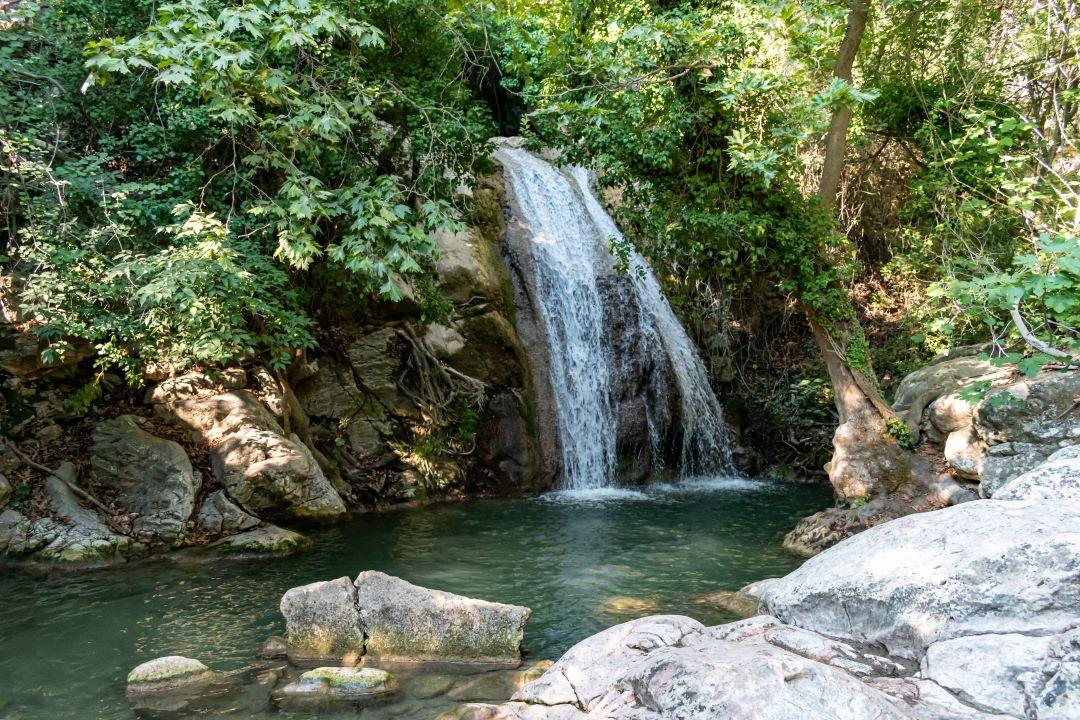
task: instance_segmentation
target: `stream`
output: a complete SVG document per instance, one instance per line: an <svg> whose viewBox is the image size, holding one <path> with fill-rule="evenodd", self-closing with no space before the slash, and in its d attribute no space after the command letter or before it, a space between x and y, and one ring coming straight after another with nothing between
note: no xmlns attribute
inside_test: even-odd
<svg viewBox="0 0 1080 720"><path fill-rule="evenodd" d="M263 639L285 631L277 602L289 587L375 568L425 586L485 599L527 605L534 610L524 638L529 661L555 657L581 639L621 621L652 613L683 613L712 625L734 618L701 602L700 595L791 572L802 560L781 549L782 536L800 518L831 503L828 489L732 478L712 478L640 490L605 489L516 500L477 500L367 515L354 522L313 533L315 549L288 558L199 564L151 562L84 574L42 576L7 570L0 576L0 714L5 720L111 719L161 716L161 712L136 714L123 695L126 675L134 665L161 655L177 654L198 658L216 670L233 671L246 680L207 707L164 708L167 717L314 718L313 708L279 705L251 688L264 664L255 657ZM457 703L445 696L418 701L407 676L396 698L360 709L365 717L434 717Z"/></svg>

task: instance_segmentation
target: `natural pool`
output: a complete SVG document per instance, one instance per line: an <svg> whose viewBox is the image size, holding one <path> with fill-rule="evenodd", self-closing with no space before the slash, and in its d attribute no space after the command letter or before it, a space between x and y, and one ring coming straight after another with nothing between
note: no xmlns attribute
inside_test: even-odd
<svg viewBox="0 0 1080 720"><path fill-rule="evenodd" d="M700 595L791 572L801 561L781 548L781 539L798 519L830 504L828 489L736 479L708 479L652 488L644 492L609 491L518 500L483 500L368 515L355 522L316 532L314 550L284 559L187 565L158 562L78 575L42 577L5 570L0 579L0 718L7 720L112 719L136 716L123 695L126 672L142 661L170 653L196 657L217 670L251 669L261 641L285 630L277 608L281 595L291 586L377 569L421 585L486 599L526 605L534 610L525 635L530 658L556 657L575 642L617 622L656 612L689 614L708 624L733 619L699 601ZM249 686L203 713L217 717L314 717L311 711L269 703ZM342 716L387 717L432 717L443 709L437 700L421 704L412 699L348 709Z"/></svg>

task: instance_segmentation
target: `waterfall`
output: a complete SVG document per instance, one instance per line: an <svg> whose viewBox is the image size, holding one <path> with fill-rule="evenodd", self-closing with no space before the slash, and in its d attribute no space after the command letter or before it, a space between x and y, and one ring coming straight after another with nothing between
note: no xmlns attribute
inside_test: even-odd
<svg viewBox="0 0 1080 720"><path fill-rule="evenodd" d="M630 256L631 272L620 277L608 243L623 236L592 193L587 170L577 167L561 170L521 149L503 145L494 156L505 168L507 188L515 203L514 215L524 234L530 260L525 280L544 331L549 379L556 412L563 488L575 490L614 486L619 464L619 429L630 402L644 414L652 469L662 466L665 438L679 438L678 471L685 476L722 472L730 469L730 442L721 407L709 385L704 364L664 296L648 263L634 250ZM616 398L616 388L629 387L631 398Z"/></svg>

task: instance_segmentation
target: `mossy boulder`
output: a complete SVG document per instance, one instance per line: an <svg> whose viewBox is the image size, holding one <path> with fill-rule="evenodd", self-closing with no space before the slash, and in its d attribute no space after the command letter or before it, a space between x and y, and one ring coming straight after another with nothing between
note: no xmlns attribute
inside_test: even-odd
<svg viewBox="0 0 1080 720"><path fill-rule="evenodd" d="M310 540L299 533L272 525L269 525L221 539L208 546L209 551L224 555L285 555L310 546Z"/></svg>
<svg viewBox="0 0 1080 720"><path fill-rule="evenodd" d="M337 697L351 699L380 695L391 692L396 689L396 682L391 674L384 670L373 668L335 667L320 667L302 674L300 678L283 689L284 695L297 696L309 695Z"/></svg>
<svg viewBox="0 0 1080 720"><path fill-rule="evenodd" d="M214 678L214 672L200 661L182 656L165 656L143 663L132 670L127 677L127 695L135 696L188 689L208 682Z"/></svg>

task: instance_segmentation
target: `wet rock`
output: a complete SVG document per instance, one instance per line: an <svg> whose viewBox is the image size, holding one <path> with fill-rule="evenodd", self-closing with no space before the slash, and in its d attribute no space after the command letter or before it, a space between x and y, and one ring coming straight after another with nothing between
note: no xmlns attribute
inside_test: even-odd
<svg viewBox="0 0 1080 720"><path fill-rule="evenodd" d="M364 652L364 635L357 606L356 588L346 576L338 579L292 588L281 598L280 609L285 618L289 659L295 662L330 661L355 662Z"/></svg>
<svg viewBox="0 0 1080 720"><path fill-rule="evenodd" d="M1002 713L1018 717L1025 716L1025 683L1033 679L1048 651L1050 638L1006 633L962 637L935 643L928 648L921 667L921 675L956 694L960 699L986 712Z"/></svg>
<svg viewBox="0 0 1080 720"><path fill-rule="evenodd" d="M350 699L360 698L384 694L396 690L396 683L391 674L384 670L373 668L337 667L321 667L303 673L298 680L286 686L283 690L284 695L311 695Z"/></svg>
<svg viewBox="0 0 1080 720"><path fill-rule="evenodd" d="M748 618L757 615L758 600L754 597L741 591L719 591L697 599L698 603L718 608L740 618Z"/></svg>
<svg viewBox="0 0 1080 720"><path fill-rule="evenodd" d="M375 571L364 571L355 580L356 602L362 627L366 635L366 650L369 656L382 660L427 661L509 664L520 664L523 631L531 613L528 608L474 599L413 585L403 580Z"/></svg>
<svg viewBox="0 0 1080 720"><path fill-rule="evenodd" d="M212 543L206 548L210 552L225 555L254 555L267 556L285 555L307 547L310 543L306 537L298 533L271 524L227 537Z"/></svg>
<svg viewBox="0 0 1080 720"><path fill-rule="evenodd" d="M993 493L992 497L996 500L1035 500L1080 502L1080 445L1065 448L1054 453L1045 461L1029 471L1014 478Z"/></svg>
<svg viewBox="0 0 1080 720"><path fill-rule="evenodd" d="M194 509L195 498L201 485L201 477L195 472L185 451L178 443L157 437L143 430L137 418L130 415L124 415L99 423L93 430L93 445L91 451L91 473L96 482L117 492L124 508L135 516L132 528L134 535L172 543L182 538L185 524Z"/></svg>
<svg viewBox="0 0 1080 720"><path fill-rule="evenodd" d="M287 656L287 642L284 637L276 636L271 636L264 641L259 651L259 656L266 659L275 659Z"/></svg>
<svg viewBox="0 0 1080 720"><path fill-rule="evenodd" d="M180 656L166 656L149 661L138 666L129 673L127 680L127 695L134 696L181 690L203 684L213 679L214 673L200 661Z"/></svg>
<svg viewBox="0 0 1080 720"><path fill-rule="evenodd" d="M411 680L408 684L408 688L411 695L419 699L427 699L443 695L453 687L459 678L455 676L440 674L424 674Z"/></svg>
<svg viewBox="0 0 1080 720"><path fill-rule="evenodd" d="M328 521L339 517L346 512L346 506L307 448L295 434L287 439L274 431L250 427L237 430L212 447L210 454L215 473L221 480L230 496L246 511L258 517L274 520Z"/></svg>
<svg viewBox="0 0 1080 720"><path fill-rule="evenodd" d="M871 528L813 557L792 574L768 584L762 596L762 608L785 622L841 639L883 644L894 655L917 659L930 644L955 637L986 632L1059 633L1075 620L1080 595L1080 506L1062 503L1006 502L979 500L928 513L912 515Z"/></svg>
<svg viewBox="0 0 1080 720"><path fill-rule="evenodd" d="M226 533L235 533L253 529L260 524L260 520L247 513L232 502L222 490L217 490L209 495L201 505L198 515L198 523L203 529L217 534Z"/></svg>

